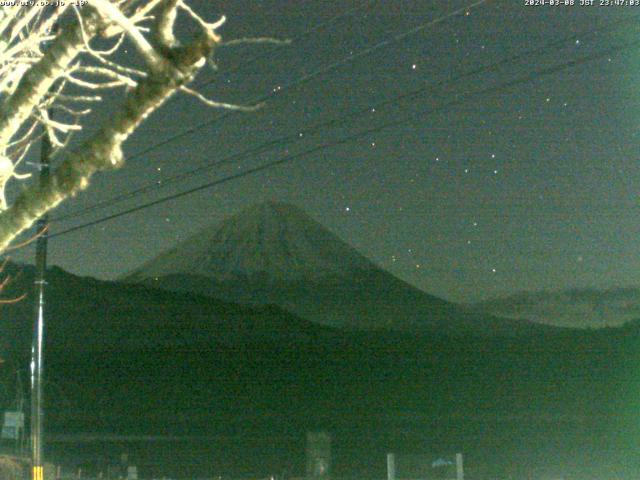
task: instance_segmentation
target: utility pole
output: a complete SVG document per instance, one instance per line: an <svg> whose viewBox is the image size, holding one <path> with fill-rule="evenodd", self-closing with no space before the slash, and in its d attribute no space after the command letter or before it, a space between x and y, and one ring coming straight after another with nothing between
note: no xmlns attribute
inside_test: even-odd
<svg viewBox="0 0 640 480"><path fill-rule="evenodd" d="M16 410L18 413L19 419L22 423L19 426L17 431L16 440L15 454L20 457L23 457L24 453L25 436L24 419L25 418L24 411L24 394L21 373L19 367L16 372L17 377L16 380Z"/></svg>
<svg viewBox="0 0 640 480"><path fill-rule="evenodd" d="M31 406L30 429L32 472L31 480L44 480L43 463L43 367L44 360L43 356L45 320L44 316L45 310L45 290L46 282L45 278L47 261L48 221L48 215L44 214L37 222L36 235L38 235L36 246L36 269L34 287L35 296L34 327L31 356ZM44 182L49 178L50 164L51 142L45 130L41 143L39 182Z"/></svg>

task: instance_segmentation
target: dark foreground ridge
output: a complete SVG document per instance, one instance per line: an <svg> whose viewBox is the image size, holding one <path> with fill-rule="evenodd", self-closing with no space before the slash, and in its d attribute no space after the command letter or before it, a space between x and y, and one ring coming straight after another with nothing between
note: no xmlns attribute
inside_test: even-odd
<svg viewBox="0 0 640 480"><path fill-rule="evenodd" d="M142 286L77 277L57 268L50 269L46 356L47 430L52 438L49 453L71 463L106 455L117 458L123 448L135 455L147 475L266 475L284 470L303 473L304 432L323 428L334 435L335 473L383 476L385 452L465 452L470 472L495 475L523 473L531 465L556 465L592 479L591 472L621 472L638 467L639 409L640 322L622 328L594 331L564 330L545 335L515 336L442 335L338 330L301 319L274 306L251 308L192 294L169 292ZM2 376L6 404L14 398L14 366L27 378L32 306L31 297L23 302L3 307L0 328ZM55 443L56 435L94 434L181 437L181 442L131 442ZM25 268L8 295L28 290L33 278L29 268Z"/></svg>

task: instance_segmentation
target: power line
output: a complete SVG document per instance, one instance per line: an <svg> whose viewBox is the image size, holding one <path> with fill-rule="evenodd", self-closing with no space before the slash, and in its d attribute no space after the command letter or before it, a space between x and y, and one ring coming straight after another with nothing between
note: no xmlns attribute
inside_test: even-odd
<svg viewBox="0 0 640 480"><path fill-rule="evenodd" d="M302 40L306 37L335 23L342 18L351 15L359 10L366 10L373 4L375 0L370 0L362 6L358 5L332 17L326 21L317 24L291 40L291 44ZM151 146L135 153L125 160L132 160L183 137L195 132L201 128L210 124L213 124L221 120L229 114L234 112L227 112L220 117L206 122L206 125L200 125L188 129ZM233 73L244 67L258 60L264 60L265 56L261 55L255 55L239 64L225 71L225 74ZM215 82L218 77L214 77L195 87L201 88ZM68 214L63 218L79 216L82 212ZM282 89L265 96L269 98L281 92ZM258 99L253 103L259 103L267 98L263 97ZM52 218L52 221L59 221L64 217ZM170 101L178 97L173 96Z"/></svg>
<svg viewBox="0 0 640 480"><path fill-rule="evenodd" d="M296 80L255 100L254 103L261 103L285 91L298 87L319 76L330 72L351 61L369 54L383 47L402 40L407 37L427 28L464 13L467 14L473 9L487 2L487 0L478 0L468 5L452 11L444 15L425 23L421 24L401 33L395 35L388 39L377 43L355 54L351 54L327 66L323 67ZM167 138L131 155L127 159L128 161L132 160L157 149L214 124L238 112L234 111L226 111L225 113L211 120L206 121ZM58 217L53 221L60 221L67 218L72 218L85 213L86 208L79 212L73 212L62 217Z"/></svg>
<svg viewBox="0 0 640 480"><path fill-rule="evenodd" d="M374 110L425 94L433 91L439 87L481 74L494 72L503 66L541 53L545 53L552 49L578 37L593 35L604 30L609 30L622 23L640 18L640 15L611 23L603 27L566 36L562 38L545 44L539 47L509 56L488 65L485 65L397 96L367 107L317 123L290 135L286 135L259 145L225 157L188 171L177 174L162 180L162 186L155 183L149 183L126 193L115 196L75 212L55 218L54 221L62 221L84 215L96 210L109 207L145 193L191 177L223 164L255 154L264 153L275 148L293 142L300 141L301 136L313 134L322 129L333 126L340 122L369 113Z"/></svg>
<svg viewBox="0 0 640 480"><path fill-rule="evenodd" d="M405 38L429 27L440 23L453 17L458 16L475 8L489 0L478 0L465 7L460 8L435 19L412 28L409 30L377 43L355 54L351 54L344 58L314 71L299 78L252 101L256 104L262 103L274 97L292 89L297 88L320 76L335 70L342 66L391 44L401 41ZM137 152L127 158L129 161L196 132L204 128L215 124L231 115L237 114L237 111L227 111L211 120L206 121L185 130L151 146Z"/></svg>
<svg viewBox="0 0 640 480"><path fill-rule="evenodd" d="M378 126L355 133L336 141L325 143L298 153L286 156L278 160L273 161L193 188L157 199L105 217L73 227L51 235L50 238L61 236L85 228L149 208L153 206L185 196L244 177L257 173L282 164L288 163L326 149L352 142L387 128L410 123L427 114L431 114L452 106L463 104L470 97L474 97L492 93L496 93L514 86L530 82L542 77L555 74L561 71L602 58L635 46L640 46L640 42L632 42L610 48L601 52L557 65L539 70L530 74L503 83L499 85L459 95L467 98L454 100L438 107L421 111L406 118L385 123Z"/></svg>
<svg viewBox="0 0 640 480"><path fill-rule="evenodd" d="M323 29L360 10L366 10L373 4L375 0L369 0L362 5L357 5L347 10L311 27L290 41L290 43L295 43L316 32ZM125 160L132 160L190 134L194 133L205 126L211 125L225 118L229 115L238 112L228 111L219 117L188 129L131 155ZM226 70L225 74L233 73L250 64L258 60L265 60L265 55L255 55L243 61L244 62ZM260 103L280 93L285 88L284 88L254 100L254 103ZM199 85L194 88L201 88L215 82L218 79L215 76ZM53 221L60 221L60 217L51 219ZM169 101L174 101L177 97L173 96ZM271 53L266 55L268 57L274 55ZM69 215L76 216L74 213Z"/></svg>

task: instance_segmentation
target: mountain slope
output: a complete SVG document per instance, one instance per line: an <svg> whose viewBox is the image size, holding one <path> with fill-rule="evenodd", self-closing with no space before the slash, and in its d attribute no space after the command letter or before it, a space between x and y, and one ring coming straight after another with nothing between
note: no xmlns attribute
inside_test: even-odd
<svg viewBox="0 0 640 480"><path fill-rule="evenodd" d="M252 308L192 294L159 290L140 285L130 285L78 277L55 267L48 270L46 294L47 348L55 350L71 348L81 352L116 351L207 345L214 341L260 341L267 338L283 342L303 340L330 332L325 328L300 319L274 306ZM28 299L13 305L2 306L0 321L0 357L23 356L29 351L32 325L33 299ZM29 293L33 284L33 267L9 264L5 271L15 279L2 296L8 298L15 297L25 292Z"/></svg>
<svg viewBox="0 0 640 480"><path fill-rule="evenodd" d="M508 334L529 333L538 328L526 321L498 319L486 314L469 311L421 291L383 270L297 208L290 205L270 202L254 206L216 225L208 227L170 250L151 260L124 279L131 283L143 283L172 290L195 292L234 302L257 305L276 304L308 320L340 328L371 329L387 329L403 331L436 331L444 333Z"/></svg>
<svg viewBox="0 0 640 480"><path fill-rule="evenodd" d="M269 282L321 279L328 276L351 276L354 272L376 270L374 264L294 206L275 202L266 202L252 207L212 227L207 228L173 248L148 262L127 278L132 282L174 274L186 274L213 278L221 282L254 279Z"/></svg>
<svg viewBox="0 0 640 480"><path fill-rule="evenodd" d="M303 461L305 431L325 428L334 434L336 476L369 473L372 478L383 476L384 456L388 451L410 451L418 446L438 452L463 450L468 458L491 459L499 445L503 454L485 477L499 477L499 469L528 464L532 458L553 458L555 462L575 461L576 451L585 452L591 462L598 451L609 461L607 447L624 453L626 463L640 433L628 427L638 415L638 380L634 367L640 357L638 324L608 331L563 331L553 336L504 337L413 335L391 332L352 332L332 330L307 322L274 307L248 308L196 295L77 277L54 267L48 271L45 358L47 432L71 434L75 432L165 435L215 436L215 440L136 447L127 445L149 479L169 474L202 477L217 471L261 478L285 466L301 476L305 466L296 467L297 458ZM14 366L26 374L34 300L31 296L21 303L0 306L0 354L6 361L0 367L0 385L12 385ZM47 443L52 455L76 463L78 455L88 455L86 445ZM33 281L32 270L28 266L6 295L29 292ZM97 444L95 458L118 459L124 446ZM1 388L0 408L8 408L16 395L12 388ZM203 463L192 463L196 450ZM622 430L630 437L615 437Z"/></svg>
<svg viewBox="0 0 640 480"><path fill-rule="evenodd" d="M510 318L524 319L546 324L574 328L592 328L615 327L640 318L640 288L628 288L596 289L590 288L555 291L523 292L470 305L473 311Z"/></svg>

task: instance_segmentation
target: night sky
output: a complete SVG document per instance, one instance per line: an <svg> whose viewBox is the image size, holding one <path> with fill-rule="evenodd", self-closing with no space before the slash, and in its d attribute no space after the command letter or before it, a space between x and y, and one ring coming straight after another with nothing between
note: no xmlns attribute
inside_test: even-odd
<svg viewBox="0 0 640 480"><path fill-rule="evenodd" d="M637 158L640 127L640 6L525 6L524 0L487 1L448 19L447 14L474 2L452 1L237 0L225 1L191 0L192 7L211 20L224 12L229 20L221 32L225 39L266 35L297 40L288 46L253 45L222 48L215 57L219 72L203 71L196 81L202 93L217 100L251 103L273 91L277 92L259 112L227 115L180 94L152 117L127 144L126 154L134 156L121 171L97 175L88 191L52 212L54 217L77 211L152 182L159 188L112 206L52 224L53 233L183 190L413 115L414 121L382 129L351 142L333 146L267 170L51 240L49 261L77 274L113 280L200 229L259 201L276 200L294 203L388 271L426 291L450 300L467 302L522 290L640 285L640 165ZM281 136L294 135L322 121L354 112L362 112L261 155L247 155L184 181L161 187L168 177L219 160ZM227 117L193 134L142 155L134 155L157 142L223 114ZM531 53L497 68L456 81L450 79L525 52ZM288 88L302 77L340 61L341 65L296 87ZM419 88L423 94L375 107L380 103ZM552 74L536 73L577 59L578 63ZM106 115L120 97L114 95L96 118ZM13 257L24 260L32 253L27 248ZM386 40L390 41L366 54L360 53ZM523 77L529 80L493 89ZM420 25L428 25L412 34L402 35ZM330 25L308 32L326 21Z"/></svg>

